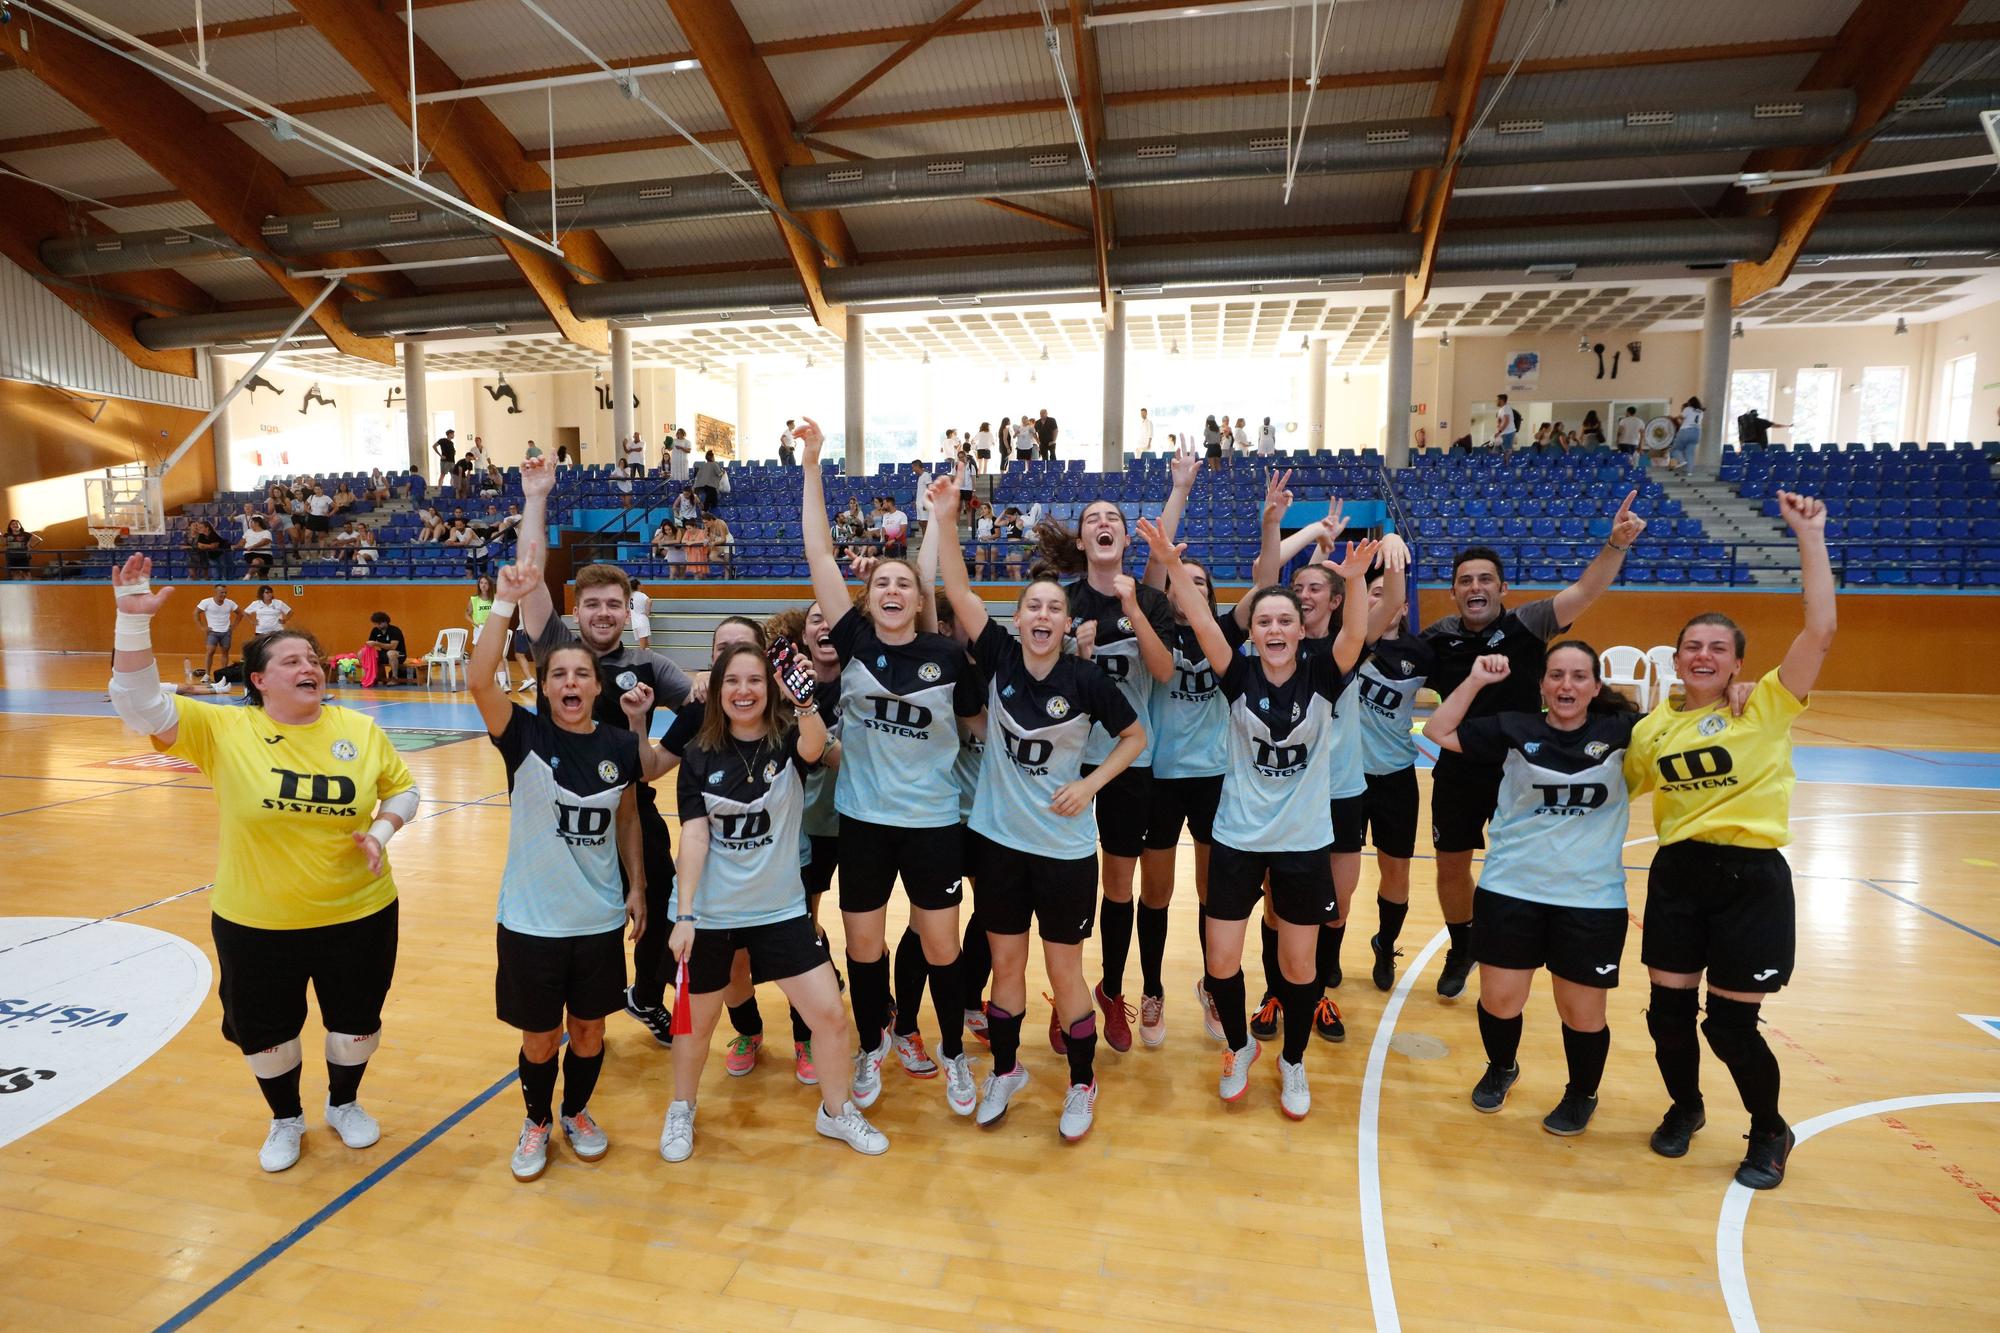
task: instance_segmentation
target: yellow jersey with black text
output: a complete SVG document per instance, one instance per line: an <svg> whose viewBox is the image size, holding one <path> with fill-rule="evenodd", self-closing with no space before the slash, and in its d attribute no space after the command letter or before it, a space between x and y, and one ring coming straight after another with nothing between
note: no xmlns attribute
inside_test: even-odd
<svg viewBox="0 0 2000 1333"><path fill-rule="evenodd" d="M1625 775L1632 797L1653 790L1653 816L1661 845L1690 840L1747 848L1773 849L1789 843L1789 811L1794 783L1791 726L1807 704L1788 691L1774 669L1758 681L1740 718L1731 716L1726 699L1701 710L1681 710L1665 700L1637 725L1625 762Z"/></svg>
<svg viewBox="0 0 2000 1333"><path fill-rule="evenodd" d="M396 890L386 857L381 875L373 874L352 835L368 830L379 800L413 788L412 776L382 730L366 715L335 706L323 707L318 720L307 726L280 725L258 707L213 705L177 697L178 733L171 747L154 738L155 749L194 762L211 781L220 810L220 842L210 907L221 918L250 928L284 930L340 924L369 916L395 901Z"/></svg>

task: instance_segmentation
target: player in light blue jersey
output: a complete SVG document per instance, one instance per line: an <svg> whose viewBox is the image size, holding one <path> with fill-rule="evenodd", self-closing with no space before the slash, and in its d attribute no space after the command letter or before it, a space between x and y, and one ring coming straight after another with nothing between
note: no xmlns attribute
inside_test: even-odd
<svg viewBox="0 0 2000 1333"><path fill-rule="evenodd" d="M1376 570L1370 574L1371 626L1387 624L1382 634L1371 643L1357 674L1357 693L1366 791L1363 799L1365 822L1378 854L1378 930L1370 942L1373 959L1371 978L1378 990L1387 991L1394 985L1397 941L1408 911L1410 872L1420 816L1420 797L1415 768L1418 751L1412 730L1416 700L1435 661L1431 642L1405 630L1403 615L1408 595L1410 575Z"/></svg>
<svg viewBox="0 0 2000 1333"><path fill-rule="evenodd" d="M1608 992L1618 981L1629 920L1622 844L1628 825L1628 789L1623 765L1639 716L1620 693L1603 690L1596 650L1570 639L1549 648L1539 683L1544 712L1466 717L1479 691L1508 678L1513 668L1503 653L1479 657L1464 683L1443 700L1425 727L1425 736L1445 750L1502 768L1498 804L1489 826L1490 845L1475 894L1472 936L1480 971L1479 1026L1489 1064L1470 1097L1477 1111L1499 1112L1520 1072L1517 1059L1524 1009L1536 968L1550 969L1569 1076L1562 1100L1542 1121L1547 1132L1567 1137L1582 1133L1594 1112L1610 1041L1606 1017Z"/></svg>
<svg viewBox="0 0 2000 1333"><path fill-rule="evenodd" d="M1360 656L1366 635L1365 573L1378 548L1373 540L1351 544L1337 570L1350 591L1339 635L1329 653L1311 658L1300 653L1305 628L1296 596L1287 588L1262 588L1247 598L1253 658L1238 654L1201 599L1176 548L1156 525L1143 519L1138 530L1163 565L1230 704L1229 761L1215 823L1208 910L1207 984L1227 1036L1219 1093L1225 1102L1241 1099L1259 1046L1248 1033L1241 960L1248 919L1262 901L1266 876L1279 922L1280 983L1285 1015L1281 1105L1287 1117L1302 1118L1311 1108L1303 1061L1319 996L1316 950L1322 927L1337 915L1330 860L1332 758L1329 745L1334 705Z"/></svg>

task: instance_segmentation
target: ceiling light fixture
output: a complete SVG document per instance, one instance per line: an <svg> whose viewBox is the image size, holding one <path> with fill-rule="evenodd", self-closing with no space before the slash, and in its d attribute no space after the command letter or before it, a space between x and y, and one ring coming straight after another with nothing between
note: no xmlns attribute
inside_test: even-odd
<svg viewBox="0 0 2000 1333"><path fill-rule="evenodd" d="M1905 317L1898 316L1894 329L1894 334L1897 336L1907 335L1909 331Z"/></svg>
<svg viewBox="0 0 2000 1333"><path fill-rule="evenodd" d="M1440 334L1439 343L1439 347L1448 348L1451 344L1451 339L1448 330Z"/></svg>
<svg viewBox="0 0 2000 1333"><path fill-rule="evenodd" d="M1740 320L1735 322L1731 336L1733 340L1741 340L1744 336L1744 326Z"/></svg>

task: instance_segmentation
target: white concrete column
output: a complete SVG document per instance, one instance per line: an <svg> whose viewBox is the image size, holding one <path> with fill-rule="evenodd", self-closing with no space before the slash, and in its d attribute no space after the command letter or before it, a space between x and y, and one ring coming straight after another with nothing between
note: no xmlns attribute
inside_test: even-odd
<svg viewBox="0 0 2000 1333"><path fill-rule="evenodd" d="M410 470L427 476L430 445L426 371L426 347L421 341L404 341L400 345L404 381L403 388L406 413L406 438Z"/></svg>
<svg viewBox="0 0 2000 1333"><path fill-rule="evenodd" d="M859 313L850 309L846 315L845 338L843 353L844 385L845 447L844 470L849 477L862 476L866 470L865 425L865 355L863 322ZM924 443L927 449L936 449L933 441Z"/></svg>
<svg viewBox="0 0 2000 1333"><path fill-rule="evenodd" d="M1326 448L1325 428L1327 393L1327 341L1323 338L1314 337L1309 340L1307 367L1307 411L1304 426L1304 447L1312 452Z"/></svg>
<svg viewBox="0 0 2000 1333"><path fill-rule="evenodd" d="M937 423L934 367L926 363L919 367L920 390L918 456L925 458L936 457L942 430Z"/></svg>
<svg viewBox="0 0 2000 1333"><path fill-rule="evenodd" d="M1123 467L1123 435L1126 413L1126 341L1124 301L1114 294L1105 319L1102 382L1102 410L1103 426L1100 470L1106 473L1121 471Z"/></svg>
<svg viewBox="0 0 2000 1333"><path fill-rule="evenodd" d="M612 406L614 445L611 458L614 463L622 463L624 447L634 432L634 415L632 401L635 394L630 330L615 325L609 330L612 361Z"/></svg>
<svg viewBox="0 0 2000 1333"><path fill-rule="evenodd" d="M751 430L752 386L751 366L747 360L739 360L735 367L737 459L746 459L751 456L752 442Z"/></svg>
<svg viewBox="0 0 2000 1333"><path fill-rule="evenodd" d="M1400 286L1392 292L1390 305L1386 419L1385 461L1390 468L1399 469L1408 465L1412 422L1413 352L1413 321L1407 312L1405 291Z"/></svg>
<svg viewBox="0 0 2000 1333"><path fill-rule="evenodd" d="M1731 330L1732 279L1727 271L1708 279L1701 340L1701 395L1705 409L1701 437L1694 465L1710 473L1719 469L1726 430L1725 415L1728 409L1729 361Z"/></svg>
<svg viewBox="0 0 2000 1333"><path fill-rule="evenodd" d="M224 409L211 425L210 430L217 490L226 492L238 489L235 469L228 410ZM212 406L227 394L233 382L228 366L209 349L200 352L205 361ZM416 454L414 466L421 467L421 454Z"/></svg>

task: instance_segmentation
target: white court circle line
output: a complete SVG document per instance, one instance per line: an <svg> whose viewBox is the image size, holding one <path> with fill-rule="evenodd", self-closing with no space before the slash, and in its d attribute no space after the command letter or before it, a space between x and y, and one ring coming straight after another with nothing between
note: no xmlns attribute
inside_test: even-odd
<svg viewBox="0 0 2000 1333"><path fill-rule="evenodd" d="M1932 816L2000 816L2000 807L1983 809L1961 810L1876 811L1799 816L1789 819L1789 824L1838 820L1849 820L1875 818L1908 818ZM1627 848L1659 841L1656 834L1625 841L1622 846Z"/></svg>
<svg viewBox="0 0 2000 1333"><path fill-rule="evenodd" d="M1733 1328L1740 1333L1755 1333L1759 1329L1744 1270L1743 1233L1749 1207L1758 1192L1732 1181L1725 1194L1719 1216L1716 1235L1718 1277ZM1857 1104L1819 1115L1792 1127L1796 1138L1795 1150L1815 1135L1858 1119L1928 1106L1991 1103L2000 1103L2000 1092L1973 1092L1908 1096Z"/></svg>
<svg viewBox="0 0 2000 1333"><path fill-rule="evenodd" d="M1377 1129L1383 1074L1397 1018L1411 989L1437 951L1447 943L1450 932L1440 929L1404 971L1380 1019L1369 1051L1359 1105L1357 1143L1360 1225L1369 1291L1377 1330L1381 1333L1400 1333L1400 1319L1394 1295L1382 1213Z"/></svg>

